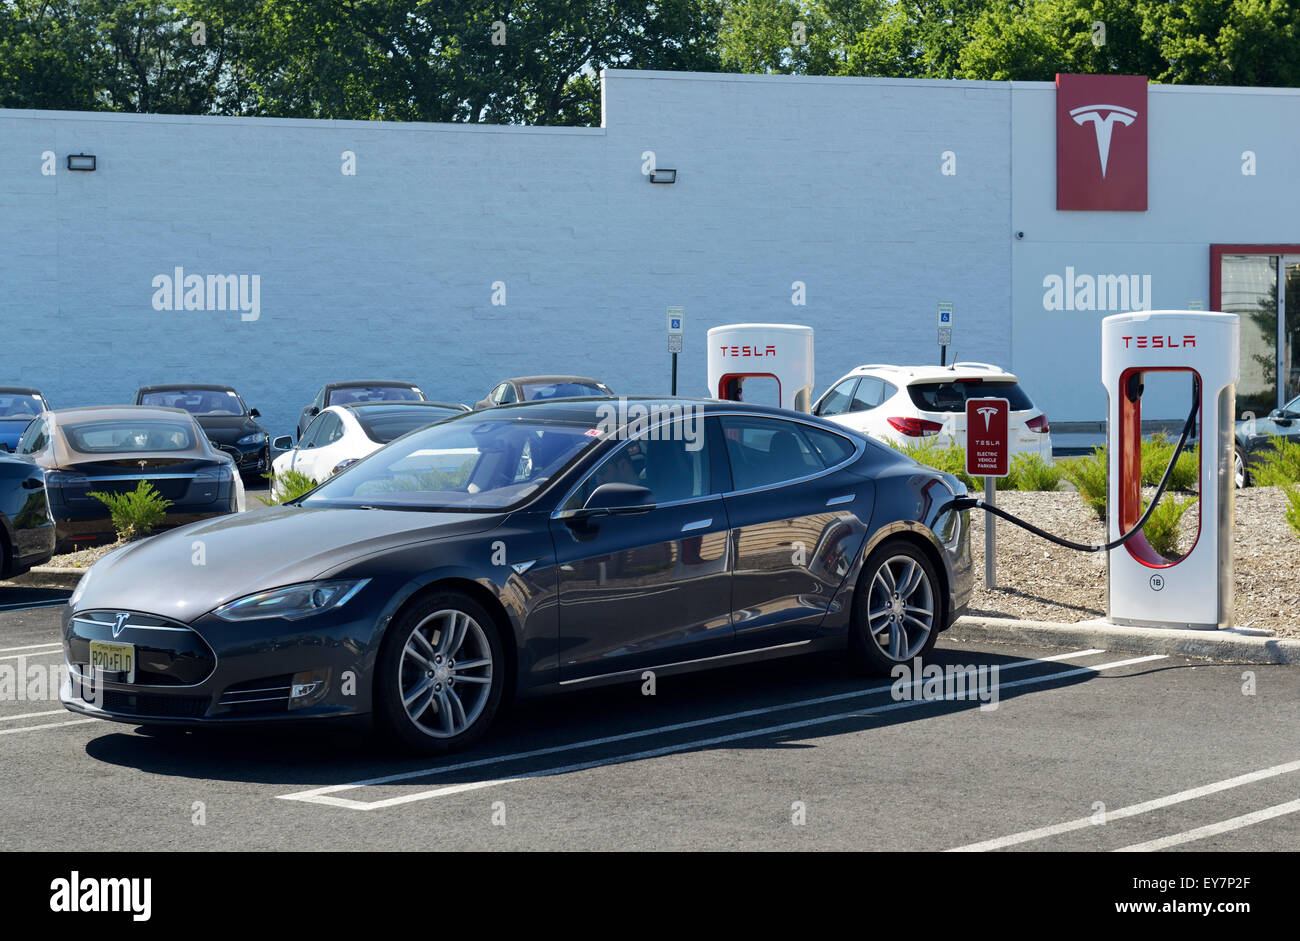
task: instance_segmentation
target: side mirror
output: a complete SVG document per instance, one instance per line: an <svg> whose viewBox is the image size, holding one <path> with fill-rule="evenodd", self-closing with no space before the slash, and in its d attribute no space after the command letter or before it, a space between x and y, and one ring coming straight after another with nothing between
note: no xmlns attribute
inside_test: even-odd
<svg viewBox="0 0 1300 941"><path fill-rule="evenodd" d="M256 408L252 408L249 413L251 417L255 419L261 417L260 411Z"/></svg>
<svg viewBox="0 0 1300 941"><path fill-rule="evenodd" d="M599 486L594 490L581 509L573 513L574 517L582 519L606 515L627 515L644 513L654 509L651 490L642 486L625 483L607 483Z"/></svg>
<svg viewBox="0 0 1300 941"><path fill-rule="evenodd" d="M315 416L321 412L319 408L313 405L308 410L307 414L311 416Z"/></svg>
<svg viewBox="0 0 1300 941"><path fill-rule="evenodd" d="M277 450L282 451L293 450L294 444L292 436L286 435L276 437L272 441L272 447Z"/></svg>

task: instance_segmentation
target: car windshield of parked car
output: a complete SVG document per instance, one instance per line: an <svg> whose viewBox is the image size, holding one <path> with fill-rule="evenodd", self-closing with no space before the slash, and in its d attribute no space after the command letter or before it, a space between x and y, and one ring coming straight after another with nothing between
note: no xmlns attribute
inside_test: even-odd
<svg viewBox="0 0 1300 941"><path fill-rule="evenodd" d="M1030 410L1034 407L1029 397L1016 382L975 378L915 383L907 387L914 406L922 410L936 412L965 412L967 398L1004 398L1008 400L1010 411Z"/></svg>
<svg viewBox="0 0 1300 941"><path fill-rule="evenodd" d="M386 444L401 436L417 429L455 415L466 414L462 410L420 405L402 405L389 407L368 407L355 410L354 415L368 438L379 444Z"/></svg>
<svg viewBox="0 0 1300 941"><path fill-rule="evenodd" d="M140 419L81 422L60 427L69 446L74 451L91 454L154 451L186 451L196 448L195 437L191 426L186 422L144 418Z"/></svg>
<svg viewBox="0 0 1300 941"><path fill-rule="evenodd" d="M46 408L40 396L22 393L0 393L0 418L11 419L33 418Z"/></svg>
<svg viewBox="0 0 1300 941"><path fill-rule="evenodd" d="M423 396L417 388L405 386L376 386L352 386L335 389L329 393L327 405L343 405L368 402L399 401L423 401Z"/></svg>
<svg viewBox="0 0 1300 941"><path fill-rule="evenodd" d="M573 397L603 396L609 393L594 383L564 382L543 382L539 383L522 383L523 401Z"/></svg>
<svg viewBox="0 0 1300 941"><path fill-rule="evenodd" d="M476 417L445 422L414 433L378 451L327 481L302 501L304 507L368 507L429 510L497 510L514 506L535 495L555 474L599 439L592 425L512 418L495 420Z"/></svg>
<svg viewBox="0 0 1300 941"><path fill-rule="evenodd" d="M236 392L228 390L181 389L150 392L144 393L139 404L145 406L179 408L198 416L238 416L247 414L246 405Z"/></svg>

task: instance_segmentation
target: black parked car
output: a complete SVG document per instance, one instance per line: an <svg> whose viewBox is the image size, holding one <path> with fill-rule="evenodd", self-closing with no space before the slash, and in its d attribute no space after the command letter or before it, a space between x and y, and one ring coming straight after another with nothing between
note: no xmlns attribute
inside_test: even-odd
<svg viewBox="0 0 1300 941"><path fill-rule="evenodd" d="M171 501L162 529L244 509L244 488L231 458L212 447L193 416L183 410L134 406L96 406L43 412L26 428L17 451L43 469L50 510L55 522L59 553L117 539L107 506L90 493L120 493L135 490L141 480L147 481L161 496Z"/></svg>
<svg viewBox="0 0 1300 941"><path fill-rule="evenodd" d="M192 414L211 442L232 458L243 477L262 485L261 476L270 469L270 445L268 433L256 420L262 416L256 408L250 409L234 388L226 385L189 383L149 385L141 387L136 394L135 405L183 409Z"/></svg>
<svg viewBox="0 0 1300 941"><path fill-rule="evenodd" d="M804 414L738 403L679 399L636 399L653 418L638 425L610 418L607 399L531 403L467 413L404 435L289 503L190 526L118 549L94 565L71 597L63 622L65 653L74 675L61 699L75 713L139 724L236 725L252 721L369 717L410 749L440 753L483 735L503 699L639 679L646 668L667 674L816 650L842 650L878 673L926 653L967 604L973 587L967 512L948 507L963 485L853 431ZM79 681L95 668L111 671L98 692ZM191 565L189 546L197 539L206 545L206 566Z"/></svg>
<svg viewBox="0 0 1300 941"><path fill-rule="evenodd" d="M27 426L38 414L50 407L38 390L30 387L0 386L0 451L14 451L20 437Z"/></svg>
<svg viewBox="0 0 1300 941"><path fill-rule="evenodd" d="M419 387L411 383L393 380L356 380L328 383L320 389L312 404L303 409L297 424L296 439L300 441L312 420L320 411L328 406L379 402L428 401L427 397Z"/></svg>
<svg viewBox="0 0 1300 941"><path fill-rule="evenodd" d="M608 386L601 381L587 377L563 375L543 375L507 379L499 383L487 396L476 403L474 408L478 409L548 399L613 395Z"/></svg>
<svg viewBox="0 0 1300 941"><path fill-rule="evenodd" d="M1264 455L1273 449L1272 441L1275 436L1294 442L1300 442L1300 397L1296 397L1280 409L1274 409L1267 417L1235 422L1234 470L1235 484L1238 488L1250 485L1253 473L1261 462Z"/></svg>
<svg viewBox="0 0 1300 941"><path fill-rule="evenodd" d="M54 522L49 511L42 469L32 462L0 453L0 578L12 577L48 561L54 554L56 539Z"/></svg>

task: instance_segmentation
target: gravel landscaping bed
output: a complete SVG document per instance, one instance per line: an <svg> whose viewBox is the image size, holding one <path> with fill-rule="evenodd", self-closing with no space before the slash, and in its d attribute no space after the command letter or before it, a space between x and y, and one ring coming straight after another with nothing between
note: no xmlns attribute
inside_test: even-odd
<svg viewBox="0 0 1300 941"><path fill-rule="evenodd" d="M1001 519L996 526L997 590L984 589L984 529L986 513L972 510L972 551L977 575L970 615L1050 621L1075 622L1106 616L1106 554L1076 552L1043 540ZM1234 559L1236 626L1272 630L1280 636L1300 637L1300 538L1285 520L1285 497L1279 487L1252 487L1236 492ZM1098 543L1105 541L1105 528L1074 491L1044 492L1002 491L996 495L996 505L1050 532L1077 542ZM1193 510L1184 516L1180 548L1190 547L1197 526Z"/></svg>
<svg viewBox="0 0 1300 941"><path fill-rule="evenodd" d="M87 568L100 558L117 548L117 543L84 548L70 553L54 556L46 565L52 567Z"/></svg>

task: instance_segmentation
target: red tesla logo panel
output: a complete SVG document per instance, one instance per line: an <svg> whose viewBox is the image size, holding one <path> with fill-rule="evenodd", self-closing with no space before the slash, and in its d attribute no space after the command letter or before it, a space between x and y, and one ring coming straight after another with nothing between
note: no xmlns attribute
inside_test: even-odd
<svg viewBox="0 0 1300 941"><path fill-rule="evenodd" d="M1057 75L1057 210L1146 211L1148 207L1147 166L1147 80L1145 76L1088 75Z"/></svg>

